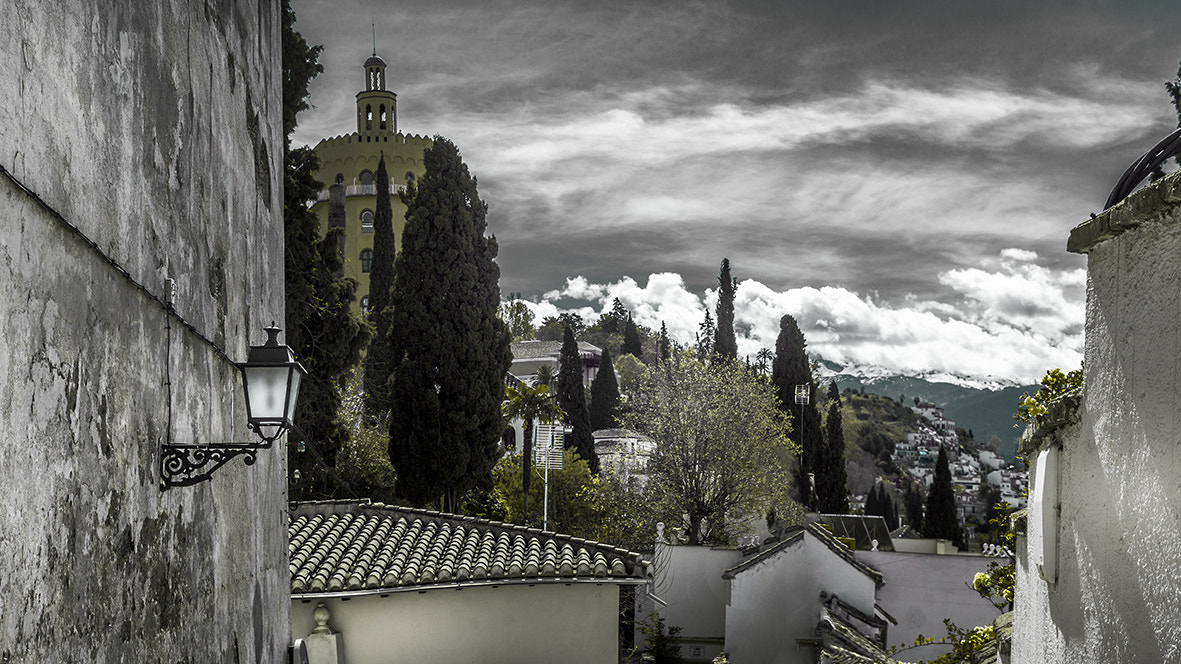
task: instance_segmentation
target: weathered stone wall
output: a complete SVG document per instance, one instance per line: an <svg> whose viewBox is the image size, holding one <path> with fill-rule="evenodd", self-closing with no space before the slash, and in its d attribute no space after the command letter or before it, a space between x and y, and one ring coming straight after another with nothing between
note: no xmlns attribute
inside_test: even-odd
<svg viewBox="0 0 1181 664"><path fill-rule="evenodd" d="M1035 509L1028 521L1028 537L1019 540L1016 601L1012 650L1014 662L1181 662L1181 521L1181 177L1170 176L1073 230L1069 248L1089 254L1084 388L1078 408L1052 408L1047 423L1026 433L1024 454L1034 460L1042 449L1057 448L1057 475L1044 480L1057 483L1058 523L1044 528ZM1057 581L1045 581L1035 562L1043 541L1056 535ZM1056 512L1053 504L1043 506L1050 516Z"/></svg>
<svg viewBox="0 0 1181 664"><path fill-rule="evenodd" d="M0 176L0 404L0 662L283 662L290 639L285 520L285 460L278 450L265 451L251 468L235 459L204 484L161 492L157 486L161 443L248 441L240 379L229 358L242 360L249 344L265 341L264 324L283 320L281 74L279 3L268 0L157 3L9 0L0 13L0 165L28 189ZM177 282L176 316L162 305L169 277Z"/></svg>

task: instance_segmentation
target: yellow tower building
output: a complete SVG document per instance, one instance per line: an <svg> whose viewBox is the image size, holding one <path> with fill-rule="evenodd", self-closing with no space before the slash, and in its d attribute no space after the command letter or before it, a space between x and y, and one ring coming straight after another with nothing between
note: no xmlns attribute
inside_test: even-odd
<svg viewBox="0 0 1181 664"><path fill-rule="evenodd" d="M357 116L357 132L321 140L313 149L322 163L315 177L325 186L311 206L319 218L322 237L331 228L340 227L345 230L341 252L344 259L343 275L359 281L357 302L362 312L368 308L369 273L372 262L374 216L376 207L376 187L374 180L380 158L384 155L390 182L393 226L396 246L400 247L407 209L397 196L408 184L423 174L423 152L432 142L427 137L403 134L397 129L396 94L386 88L386 63L375 54L364 62L365 88L356 94Z"/></svg>

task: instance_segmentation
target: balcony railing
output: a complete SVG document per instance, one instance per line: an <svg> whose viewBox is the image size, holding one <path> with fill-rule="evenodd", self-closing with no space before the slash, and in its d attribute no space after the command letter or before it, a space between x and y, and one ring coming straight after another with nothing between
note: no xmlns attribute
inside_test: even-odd
<svg viewBox="0 0 1181 664"><path fill-rule="evenodd" d="M345 193L346 197L361 196L376 196L377 188L375 184L357 184L345 186ZM329 197L329 192L327 188L318 192L316 200L309 202L309 207L316 203L326 201ZM390 195L397 195L406 189L405 185L390 183Z"/></svg>

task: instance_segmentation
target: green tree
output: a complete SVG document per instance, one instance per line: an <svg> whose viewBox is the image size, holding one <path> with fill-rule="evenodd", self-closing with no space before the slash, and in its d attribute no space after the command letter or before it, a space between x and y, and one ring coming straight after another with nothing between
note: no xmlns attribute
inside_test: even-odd
<svg viewBox="0 0 1181 664"><path fill-rule="evenodd" d="M713 355L713 348L715 333L715 327L711 312L707 309L703 320L696 335L696 349L697 357L704 361L708 361Z"/></svg>
<svg viewBox="0 0 1181 664"><path fill-rule="evenodd" d="M924 505L923 496L920 490L915 488L913 484L908 484L904 496L904 508L906 512L908 526L917 532L923 532L924 518L923 511Z"/></svg>
<svg viewBox="0 0 1181 664"><path fill-rule="evenodd" d="M795 416L795 429L799 451L795 480L798 501L811 511L817 508L815 492L811 488L811 477L816 467L816 457L822 445L819 413L816 403L816 391L805 350L806 342L794 318L786 314L780 321L780 331L777 339L775 356L772 366L772 380L781 409ZM807 386L808 404L797 404L795 398L796 388L800 385Z"/></svg>
<svg viewBox="0 0 1181 664"><path fill-rule="evenodd" d="M664 320L661 323L661 329L659 334L658 347L659 360L667 359L670 355L671 351L671 343L668 335L666 326Z"/></svg>
<svg viewBox="0 0 1181 664"><path fill-rule="evenodd" d="M587 328L585 323L581 317L574 313L566 312L554 317L546 317L542 322L535 335L536 339L544 341L563 341L564 327L569 327L576 338L581 338Z"/></svg>
<svg viewBox="0 0 1181 664"><path fill-rule="evenodd" d="M414 505L434 504L446 511L458 510L463 493L488 478L500 454L500 440L504 427L501 405L504 395L504 377L511 363L510 338L507 328L497 315L499 269L494 261L498 248L494 237L485 237L487 208L455 144L437 136L424 153L425 172L415 190L405 197L407 222L397 260L391 306L390 458L398 474L400 495Z"/></svg>
<svg viewBox="0 0 1181 664"><path fill-rule="evenodd" d="M521 485L525 496L525 506L527 511L528 497L532 467L535 421L549 423L561 418L564 414L546 384L528 385L522 384L518 386L506 386L506 398L503 404L504 416L509 419L520 418L524 424L523 436L522 475Z"/></svg>
<svg viewBox="0 0 1181 664"><path fill-rule="evenodd" d="M633 355L623 355L613 362L615 369L619 376L619 388L622 395L626 395L629 399L633 398L650 372L648 367Z"/></svg>
<svg viewBox="0 0 1181 664"><path fill-rule="evenodd" d="M774 389L736 362L710 368L690 354L677 353L651 370L634 409L626 418L629 426L656 440L656 448L649 461L649 487L670 521L681 521L691 544L728 543L736 533L731 524L751 515L765 514L769 508L785 499L781 489L786 484L793 447L787 436L788 418L776 407Z"/></svg>
<svg viewBox="0 0 1181 664"><path fill-rule="evenodd" d="M549 530L598 541L603 509L599 491L599 481L591 472L586 462L572 449L565 449L562 469L550 469L547 473L536 467L531 469L532 481L527 493L522 486L523 472L521 455L512 455L502 458L494 468L492 496L498 508L493 512L503 514L503 520L515 524L541 526L543 520L545 494L549 497L548 524ZM547 493L545 483L547 474L549 484Z"/></svg>
<svg viewBox="0 0 1181 664"><path fill-rule="evenodd" d="M961 543L961 531L957 515L954 495L946 450L940 446L934 477L928 496L922 533L925 538L949 539L956 543Z"/></svg>
<svg viewBox="0 0 1181 664"><path fill-rule="evenodd" d="M375 174L376 196L373 230L374 234L370 276L369 316L374 332L364 359L365 413L367 424L373 424L390 411L389 383L391 371L390 328L393 315L390 304L394 279L396 250L392 219L392 208L388 175L383 154Z"/></svg>
<svg viewBox="0 0 1181 664"><path fill-rule="evenodd" d="M620 408L620 394L609 349L604 349L597 374L591 385L591 396L589 408L590 424L592 431L614 428L618 425L617 420Z"/></svg>
<svg viewBox="0 0 1181 664"><path fill-rule="evenodd" d="M815 478L815 488L818 509L822 512L833 514L846 514L849 508L848 503L847 476L844 451L845 443L842 420L841 400L834 382L830 382L829 393L829 406L821 448L816 460Z"/></svg>
<svg viewBox="0 0 1181 664"><path fill-rule="evenodd" d="M532 340L534 336L533 314L526 304L518 299L499 304L498 314L505 323L514 341Z"/></svg>
<svg viewBox="0 0 1181 664"><path fill-rule="evenodd" d="M643 339L637 326L629 313L624 324L623 342L621 350L621 354L630 354L638 358L642 359L643 355Z"/></svg>
<svg viewBox="0 0 1181 664"><path fill-rule="evenodd" d="M318 217L307 208L305 201L314 198L322 186L313 176L320 164L311 148L290 149L290 136L296 126L298 113L308 108L308 83L323 70L317 61L321 46L309 46L294 26L296 18L288 2L284 2L282 18L282 48L283 78L285 285L286 297L285 340L309 373L303 380L295 420L329 468L322 467L312 454L292 453L289 460L293 477L298 470L301 479L290 486L292 499L334 498L341 488L331 478L330 469L335 467L337 454L348 439L348 428L336 417L342 401L339 386L345 382L349 370L356 364L369 338L369 327L352 310L358 284L354 280L335 278L343 267L337 248L342 232L336 228L320 239Z"/></svg>
<svg viewBox="0 0 1181 664"><path fill-rule="evenodd" d="M559 357L558 380L558 401L572 429L566 440L566 446L575 448L581 458L585 460L593 473L597 474L599 470L598 458L594 450L594 441L589 414L586 406L585 391L583 384L583 365L573 331L567 326L564 332L563 344Z"/></svg>
<svg viewBox="0 0 1181 664"><path fill-rule="evenodd" d="M736 280L731 277L729 258L723 258L720 269L715 335L713 346L713 357L728 361L737 361L737 350L734 326L734 299L736 288Z"/></svg>

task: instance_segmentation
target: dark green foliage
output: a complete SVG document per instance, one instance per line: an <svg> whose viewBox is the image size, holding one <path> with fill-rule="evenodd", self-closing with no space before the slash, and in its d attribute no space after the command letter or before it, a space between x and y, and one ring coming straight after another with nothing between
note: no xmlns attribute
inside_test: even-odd
<svg viewBox="0 0 1181 664"><path fill-rule="evenodd" d="M867 498L865 513L869 515L882 516L889 530L897 529L897 519L893 496L883 483L876 483Z"/></svg>
<svg viewBox="0 0 1181 664"><path fill-rule="evenodd" d="M734 327L734 299L736 288L736 281L731 276L729 258L723 258L720 268L715 337L713 347L713 357L727 361L735 361L737 357L737 351Z"/></svg>
<svg viewBox="0 0 1181 664"><path fill-rule="evenodd" d="M521 487L525 498L524 509L528 514L528 498L531 486L535 421L539 420L547 424L561 418L563 414L547 384L539 383L532 385L506 386L506 399L502 407L507 419L520 418L523 422L523 445L521 465L522 473Z"/></svg>
<svg viewBox="0 0 1181 664"><path fill-rule="evenodd" d="M392 208L389 190L389 180L383 154L374 177L377 190L373 230L375 235L370 275L369 316L374 332L374 336L366 353L364 369L365 413L367 421L371 423L378 421L390 409L389 394L389 379L391 370L389 337L392 312L389 307L394 278L396 248L392 222Z"/></svg>
<svg viewBox="0 0 1181 664"><path fill-rule="evenodd" d="M290 0L283 1L282 29L283 119L284 144L285 152L289 151L290 137L296 126L298 113L309 108L308 99L308 88L310 81L323 71L322 65L318 63L318 56L322 50L322 45L309 46L301 34L293 28L297 18L290 5Z"/></svg>
<svg viewBox="0 0 1181 664"><path fill-rule="evenodd" d="M643 358L643 340L637 326L629 313L624 326L623 342L621 354L631 354L638 358Z"/></svg>
<svg viewBox="0 0 1181 664"><path fill-rule="evenodd" d="M311 148L288 149L298 112L307 108L307 90L310 79L323 70L316 62L321 46L309 47L294 27L295 16L286 2L283 11L284 146L284 207L286 319L285 340L309 374L303 379L295 420L329 466L335 466L337 455L348 438L347 424L336 420L341 400L339 386L369 340L369 327L350 309L356 296L357 282L333 277L343 267L337 249L341 231L336 228L320 239L318 218L304 204L321 189L313 174L320 166ZM290 470L300 472L301 481L291 486L291 498L300 499L335 497L341 489L311 454L291 454Z"/></svg>
<svg viewBox="0 0 1181 664"><path fill-rule="evenodd" d="M662 320L658 343L658 348L659 360L667 359L670 355L671 351L671 345L666 326Z"/></svg>
<svg viewBox="0 0 1181 664"><path fill-rule="evenodd" d="M565 327L563 343L559 358L558 385L558 401L567 418L567 422L573 429L566 439L566 447L575 449L581 458L587 462L593 474L599 474L599 464L597 455L594 450L594 440L583 385L583 366L573 332L570 328Z"/></svg>
<svg viewBox="0 0 1181 664"><path fill-rule="evenodd" d="M565 312L556 317L546 317L542 322L535 335L536 339L544 341L562 341L565 327L571 327L576 338L582 336L586 329L585 322L576 314Z"/></svg>
<svg viewBox="0 0 1181 664"><path fill-rule="evenodd" d="M696 355L701 361L706 362L712 357L715 332L715 328L712 315L707 308L703 322L699 327L699 331L696 335Z"/></svg>
<svg viewBox="0 0 1181 664"><path fill-rule="evenodd" d="M775 358L772 367L772 380L780 400L780 407L794 418L793 423L794 435L801 448L796 475L797 498L809 511L817 508L815 493L810 490L809 475L814 472L822 442L819 411L816 406L816 387L813 381L805 350L806 342L794 318L786 314L781 318ZM795 400L795 385L808 385L809 403L805 405L796 405Z"/></svg>
<svg viewBox="0 0 1181 664"><path fill-rule="evenodd" d="M841 402L834 383L830 383L829 392L829 408L825 424L825 433L815 467L815 489L818 509L823 513L843 514L848 512L847 481L844 450L845 444L842 422Z"/></svg>
<svg viewBox="0 0 1181 664"><path fill-rule="evenodd" d="M654 664L680 664L684 661L680 653L678 638L681 632L681 628L676 626L668 626L666 631L665 621L658 613L653 612L637 624L637 628L645 637L647 645L646 653L652 655Z"/></svg>
<svg viewBox="0 0 1181 664"><path fill-rule="evenodd" d="M924 537L931 538L949 539L956 543L961 542L961 531L956 512L955 500L946 450L941 446L936 465L934 479L928 495L925 520L922 531Z"/></svg>
<svg viewBox="0 0 1181 664"><path fill-rule="evenodd" d="M600 366L591 387L591 396L589 410L590 424L592 432L602 429L616 428L620 405L620 394L609 349L604 349Z"/></svg>
<svg viewBox="0 0 1181 664"><path fill-rule="evenodd" d="M501 404L505 394L504 377L511 363L507 325L497 316L499 268L494 261L498 249L495 238L485 237L487 205L479 198L476 183L453 143L438 135L424 154L425 172L412 196L406 196L407 211L401 251L397 255L390 325L390 458L398 474L398 492L413 505L437 505L447 512L459 509L462 496L469 489L487 479L500 454L500 438L504 428Z"/></svg>
<svg viewBox="0 0 1181 664"><path fill-rule="evenodd" d="M924 521L923 508L924 504L922 492L911 484L908 484L904 497L904 508L906 513L908 525L914 530L922 533Z"/></svg>

